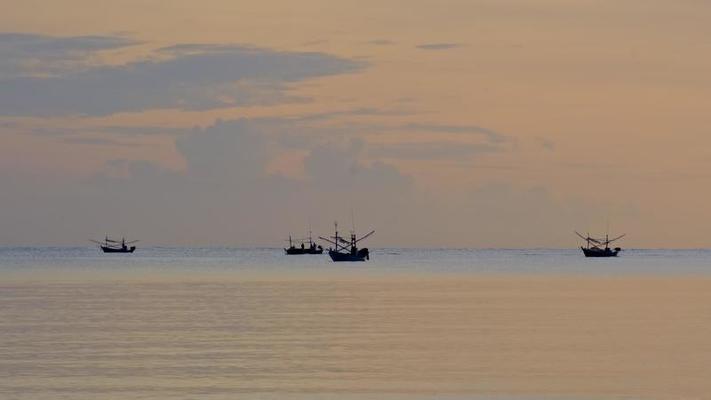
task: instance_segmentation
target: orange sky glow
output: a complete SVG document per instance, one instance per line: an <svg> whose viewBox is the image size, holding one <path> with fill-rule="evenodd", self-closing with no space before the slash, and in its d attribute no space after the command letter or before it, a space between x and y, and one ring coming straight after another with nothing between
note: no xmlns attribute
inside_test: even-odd
<svg viewBox="0 0 711 400"><path fill-rule="evenodd" d="M358 229L375 228L374 246L506 247L571 247L578 243L572 231L628 233L623 247L711 247L711 184L711 139L709 127L711 4L695 1L306 1L88 1L0 1L0 185L0 244L84 244L87 238L108 233L136 236L148 243L190 245L279 246L290 232L303 232L310 223L318 233L328 233L335 218L349 223L353 208Z"/></svg>

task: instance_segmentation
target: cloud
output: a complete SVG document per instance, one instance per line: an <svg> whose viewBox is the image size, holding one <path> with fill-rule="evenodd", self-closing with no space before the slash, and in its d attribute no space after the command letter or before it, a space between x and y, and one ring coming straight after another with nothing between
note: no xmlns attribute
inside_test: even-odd
<svg viewBox="0 0 711 400"><path fill-rule="evenodd" d="M283 185L283 177L267 174L267 167L270 161L278 157L281 152L290 148L290 141L286 133L294 129L308 130L308 127L295 125L278 119L253 119L243 118L238 120L220 121L207 128L198 130L192 134L182 136L176 139L176 147L185 159L190 175L205 181L214 181L222 184L228 182L255 180L265 183L275 178ZM355 197L359 191L377 192L387 188L399 191L410 184L410 179L404 176L394 167L378 160L367 160L366 143L360 139L342 140L320 140L316 139L307 143L308 152L304 160L305 177L293 183L322 195L335 188L344 189Z"/></svg>
<svg viewBox="0 0 711 400"><path fill-rule="evenodd" d="M427 160L440 159L454 160L455 159L470 158L478 155L494 153L504 151L501 147L485 143L483 144L477 144L447 141L431 142L420 142L400 143L384 145L371 145L367 153L372 156L393 159Z"/></svg>
<svg viewBox="0 0 711 400"><path fill-rule="evenodd" d="M486 128L474 125L456 125L434 124L410 123L402 127L402 129L410 131L429 132L438 132L449 133L466 134L483 135L490 141L494 143L501 143L509 140L509 137L496 131Z"/></svg>
<svg viewBox="0 0 711 400"><path fill-rule="evenodd" d="M370 164L364 164L360 158L364 155L365 143L360 140L353 140L348 143L339 145L329 144L316 147L309 153L304 162L308 178L318 186L343 187L358 190L362 189L371 193L385 190L399 192L410 184L410 179L405 177L394 167L380 161L376 161Z"/></svg>
<svg viewBox="0 0 711 400"><path fill-rule="evenodd" d="M544 149L548 151L554 151L556 146L555 142L549 139L542 137L537 137L533 139L536 140L534 141Z"/></svg>
<svg viewBox="0 0 711 400"><path fill-rule="evenodd" d="M199 130L193 134L180 137L176 139L176 148L185 158L190 174L204 180L208 180L226 183L244 179L261 179L266 178L266 167L269 159L268 148L268 137L263 126L259 122L245 119L230 121L219 121L207 128Z"/></svg>
<svg viewBox="0 0 711 400"><path fill-rule="evenodd" d="M390 124L383 122L360 123L359 117L384 117L410 115L406 110L359 107L345 109L277 117L264 117L217 122L212 128L214 130L226 123L241 125L236 130L258 131L262 135L271 138L271 146L287 150L311 150L326 143L331 143L335 140L353 140L361 142L362 156L366 158L396 160L438 160L452 158L464 161L473 157L510 150L512 138L505 134L476 125L455 125L428 123ZM75 126L70 129L41 124L37 126L22 126L13 121L12 130L38 136L66 138L66 143L111 145L112 141L117 144L126 145L122 138L152 135L171 136L176 138L178 146L191 138L201 137L202 127L179 127L148 125L123 126L117 125ZM426 137L410 135L413 139L402 138L402 133L427 133ZM456 136L437 138L436 133L458 134ZM380 140L389 136L398 136L395 142ZM371 137L369 141L362 140Z"/></svg>
<svg viewBox="0 0 711 400"><path fill-rule="evenodd" d="M0 132L10 131L12 128L12 130L16 130L20 125L20 124L14 121L8 121L0 120Z"/></svg>
<svg viewBox="0 0 711 400"><path fill-rule="evenodd" d="M404 109L381 109L370 107L360 107L358 108L354 108L343 110L328 111L317 113L312 113L293 117L290 119L297 121L307 121L332 120L337 117L350 116L401 116L414 114L415 113Z"/></svg>
<svg viewBox="0 0 711 400"><path fill-rule="evenodd" d="M162 126L152 126L150 125L134 126L109 125L105 126L92 127L83 129L84 132L90 132L122 136L133 136L156 135L165 135L176 136L188 134L195 132L199 128L195 127L191 128L185 128Z"/></svg>
<svg viewBox="0 0 711 400"><path fill-rule="evenodd" d="M514 141L512 137L494 130L475 125L455 125L424 123L393 124L373 123L366 124L354 122L350 122L340 125L329 124L324 126L308 125L303 134L299 129L292 129L291 133L296 145L305 143L301 137L328 137L335 134L357 138L366 135L376 135L381 139L393 134L398 137L396 142L380 143L365 143L364 148L369 156L375 158L385 158L391 160L422 160L420 161L451 159L463 160L482 155L509 151ZM437 138L438 133L458 134L456 138L447 137ZM414 133L428 133L426 138L415 138ZM409 134L412 139L402 138L402 133ZM378 115L387 115L384 111ZM301 121L309 122L308 118Z"/></svg>
<svg viewBox="0 0 711 400"><path fill-rule="evenodd" d="M404 115L401 111L384 110L368 108L356 108L347 110L335 111L277 118L257 118L241 121L259 127L261 134L272 137L279 147L291 149L305 149L312 151L325 143L331 143L340 139L350 141L352 152L356 150L363 158L397 160L438 160L450 158L465 159L481 155L508 151L512 142L511 137L495 131L475 125L451 125L411 123L407 124L363 123L338 121L336 117ZM409 141L399 138L397 142L384 144L373 143L363 140L363 136L376 135L380 138L395 133L399 136L403 133L421 132L428 133L453 133L465 136L458 139L444 138L440 140L431 138Z"/></svg>
<svg viewBox="0 0 711 400"><path fill-rule="evenodd" d="M511 246L526 248L548 248L574 242L571 232L574 227L599 215L601 206L583 200L565 199L558 198L545 187L522 187L499 182L465 187L446 196L438 196L430 210L430 218L437 221L436 228L432 228L430 241L436 241L438 236L448 237L453 241L458 241L465 246L474 244L479 247L499 247L508 242Z"/></svg>
<svg viewBox="0 0 711 400"><path fill-rule="evenodd" d="M102 134L120 136L162 135L177 136L193 133L200 127L184 127L149 125L101 125L69 128L54 126L23 124L13 121L0 121L0 129L5 128L40 136L63 136L83 133L88 134ZM298 127L303 127L307 124L331 121L339 117L384 116L394 116L411 115L411 112L404 110L384 110L376 108L360 107L348 109L303 114L287 115L276 118L269 117L253 118L252 121L260 121L263 125L270 124L283 127L290 124L296 124L296 130L309 133Z"/></svg>
<svg viewBox="0 0 711 400"><path fill-rule="evenodd" d="M112 50L139 44L140 42L124 37L114 36L89 36L57 37L33 34L4 32L0 34L0 80L21 77L42 77L53 76L68 72L73 68L81 67L92 54L103 51Z"/></svg>
<svg viewBox="0 0 711 400"><path fill-rule="evenodd" d="M429 43L425 44L421 44L416 46L416 48L424 50L447 50L456 48L463 47L463 45L459 43Z"/></svg>
<svg viewBox="0 0 711 400"><path fill-rule="evenodd" d="M0 115L13 116L104 115L121 112L138 112L151 109L176 108L186 110L202 110L242 105L261 105L308 100L290 96L290 84L314 78L360 71L367 65L361 61L355 61L315 52L288 52L237 45L195 44L178 44L156 50L156 55L163 57L155 60L134 61L123 65L108 65L92 66L76 71L66 71L50 76L38 76L16 73L0 78ZM58 54L67 58L72 45L84 49L82 54L123 43L118 37L113 43L106 37L104 47L90 41L82 46L66 38L54 38L58 40L67 40L71 43L60 47L60 51L39 47L33 52L40 57Z"/></svg>
<svg viewBox="0 0 711 400"><path fill-rule="evenodd" d="M321 39L320 40L316 40L308 41L301 44L304 46L308 46L306 47L313 46L317 46L327 44L330 42L327 40Z"/></svg>
<svg viewBox="0 0 711 400"><path fill-rule="evenodd" d="M62 139L64 143L79 145L106 146L115 146L132 147L136 147L140 145L133 143L128 143L110 139L106 138L88 137L71 137Z"/></svg>
<svg viewBox="0 0 711 400"><path fill-rule="evenodd" d="M198 242L205 237L223 237L227 243L239 238L253 244L269 243L291 231L302 231L310 219L321 228L335 219L350 220L351 208L355 209L361 223L368 225L379 219L385 221L401 216L387 210L401 207L406 195L412 188L412 180L390 165L379 161L369 162L364 159L363 143L357 141L324 143L309 150L304 161L305 176L299 179L286 177L268 172L269 162L279 157L279 134L275 135L273 122L257 119L240 119L229 121L219 121L213 125L177 139L176 148L186 161L186 171L180 173L167 171L144 162L114 162L107 168L120 168L129 175L124 178L100 178L92 190L109 203L123 204L147 211L132 217L132 225L144 230L153 230L145 221L160 220L171 225L173 231L185 231L184 236Z"/></svg>
<svg viewBox="0 0 711 400"><path fill-rule="evenodd" d="M366 42L369 44L381 46L391 45L395 44L395 42L387 39L376 39Z"/></svg>
<svg viewBox="0 0 711 400"><path fill-rule="evenodd" d="M128 126L120 125L73 126L69 127L63 126L48 125L42 121L38 124L25 122L21 123L12 121L8 121L4 122L0 121L0 133L3 128L12 129L13 132L27 134L40 137L69 137L81 135L85 136L92 135L97 138L110 136L117 137L144 136L157 135L178 136L188 134L195 132L198 127L180 127L149 125L132 125Z"/></svg>
<svg viewBox="0 0 711 400"><path fill-rule="evenodd" d="M396 159L425 159L467 157L501 149L500 145L489 141L472 145L440 141L378 145L339 132L350 127L306 118L244 118L216 122L208 127L183 130L173 135L178 153L184 160L184 169L177 171L164 168L148 160L111 159L92 179L77 181L63 176L48 178L22 178L16 173L0 170L0 203L0 226L13 226L12 230L0 230L0 242L8 244L47 243L78 244L77 240L106 233L135 236L149 243L197 245L279 246L288 233L303 232L310 222L317 234L328 234L335 219L349 226L353 209L359 231L374 228L379 233L368 245L443 246L554 246L572 242L570 230L601 214L600 207L583 201L561 200L545 188L535 188L490 183L489 172L472 168L471 174L481 174L482 185L430 186L433 182L419 182L390 162ZM294 150L304 156L288 166L302 170L300 175L283 175L269 167ZM447 128L451 131L487 136L474 126L421 124L420 129ZM82 144L110 145L102 140ZM156 128L161 134L167 128Z"/></svg>

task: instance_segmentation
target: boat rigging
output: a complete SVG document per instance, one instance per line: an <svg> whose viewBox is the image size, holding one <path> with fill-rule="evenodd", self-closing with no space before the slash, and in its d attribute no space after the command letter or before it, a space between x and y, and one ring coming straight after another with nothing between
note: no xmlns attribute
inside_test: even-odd
<svg viewBox="0 0 711 400"><path fill-rule="evenodd" d="M376 232L373 230L359 238L358 239L354 231L350 232L350 241L338 235L338 224L336 221L335 226L335 235L328 238L320 237L319 238L333 245L335 247L329 249L328 254L334 262L353 261L364 261L369 260L369 250L366 248L358 249L357 244L370 236Z"/></svg>
<svg viewBox="0 0 711 400"><path fill-rule="evenodd" d="M127 242L124 237L119 241L111 239L106 235L104 241L89 240L94 243L98 244L99 248L105 253L132 253L136 250L136 246L127 246L138 242L139 240L129 241Z"/></svg>
<svg viewBox="0 0 711 400"><path fill-rule="evenodd" d="M605 238L594 238L589 236L589 234L584 236L576 231L574 233L586 242L586 246L581 246L581 249L586 257L617 257L618 253L622 250L619 246L612 249L609 247L610 243L614 242L624 237L627 234L623 234L612 239L610 239L608 234L606 234Z"/></svg>
<svg viewBox="0 0 711 400"><path fill-rule="evenodd" d="M323 248L321 245L317 245L312 239L311 231L310 230L308 238L302 239L296 239L292 240L292 236L290 234L288 239L289 247L284 249L285 253L288 255L316 254L323 254ZM294 241L301 241L300 247L294 246ZM306 243L309 243L307 248Z"/></svg>

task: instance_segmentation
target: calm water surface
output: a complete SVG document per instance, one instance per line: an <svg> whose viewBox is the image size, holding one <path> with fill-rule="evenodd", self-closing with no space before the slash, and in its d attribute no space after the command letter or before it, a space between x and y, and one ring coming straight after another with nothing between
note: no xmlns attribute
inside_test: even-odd
<svg viewBox="0 0 711 400"><path fill-rule="evenodd" d="M586 260L575 250L425 250L391 249L373 251L371 263L334 264L325 256L285 256L277 249L232 249L142 248L132 255L104 255L91 248L1 248L0 261L0 399L388 399L703 398L711 391L707 374L711 366L711 252L707 250L628 250L618 259Z"/></svg>
<svg viewBox="0 0 711 400"><path fill-rule="evenodd" d="M580 250L553 250L447 249L374 249L369 263L333 264L327 255L313 256L284 256L282 249L186 248L140 248L132 255L102 254L96 248L4 248L0 247L0 272L6 276L25 274L29 277L52 277L55 273L64 276L68 274L116 274L129 276L154 273L167 278L184 273L189 275L261 273L316 274L340 274L360 276L374 274L416 275L421 274L544 274L549 275L572 274L597 275L662 274L668 275L711 274L711 249L689 250L624 250L619 258L589 259L582 257Z"/></svg>

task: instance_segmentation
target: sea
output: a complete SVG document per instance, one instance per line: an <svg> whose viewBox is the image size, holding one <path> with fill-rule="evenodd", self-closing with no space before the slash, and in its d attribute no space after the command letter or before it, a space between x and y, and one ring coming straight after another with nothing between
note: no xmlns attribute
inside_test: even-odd
<svg viewBox="0 0 711 400"><path fill-rule="evenodd" d="M141 247L133 254L104 254L92 247L0 247L0 399L552 399L649 399L708 398L711 387L711 250L631 249L616 258L586 259L577 249L373 249L368 263L332 263L327 255L286 256L282 249Z"/></svg>

